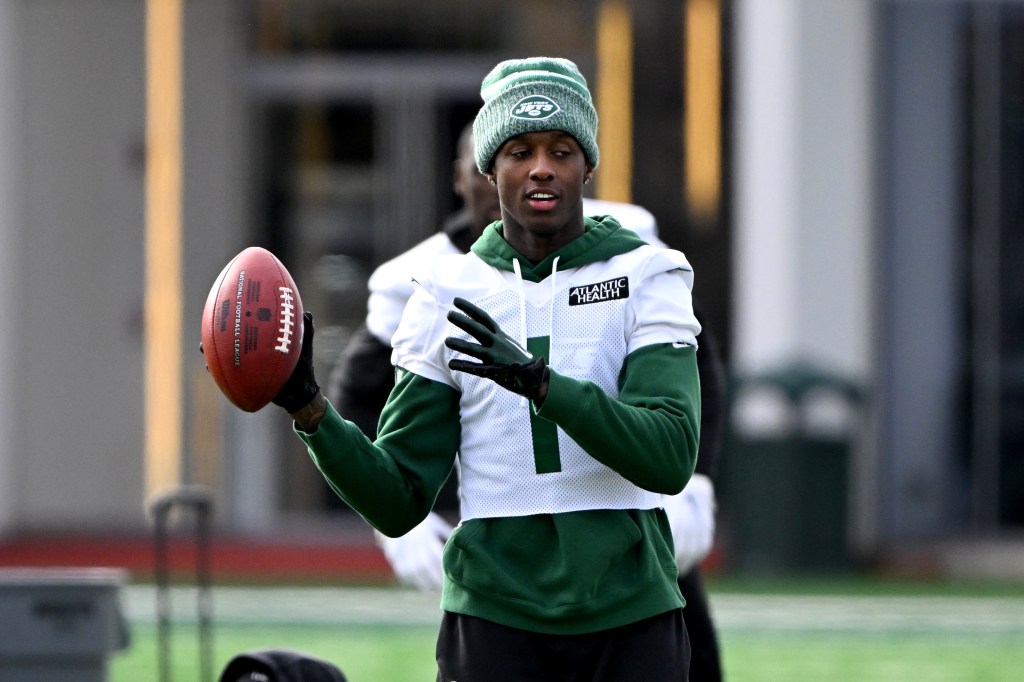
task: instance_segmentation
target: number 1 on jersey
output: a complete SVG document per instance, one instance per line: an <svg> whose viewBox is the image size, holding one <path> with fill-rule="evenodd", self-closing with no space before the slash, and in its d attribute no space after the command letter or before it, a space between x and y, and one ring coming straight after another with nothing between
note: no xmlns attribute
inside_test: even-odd
<svg viewBox="0 0 1024 682"><path fill-rule="evenodd" d="M561 471L557 427L554 423L536 416L531 409L530 419L536 470L537 474L555 473ZM549 362L550 336L527 338L527 350L535 357L540 356Z"/></svg>

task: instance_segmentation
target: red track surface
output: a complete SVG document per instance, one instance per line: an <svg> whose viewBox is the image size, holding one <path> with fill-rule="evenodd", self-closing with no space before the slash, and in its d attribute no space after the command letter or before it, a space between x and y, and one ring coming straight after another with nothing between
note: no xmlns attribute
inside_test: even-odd
<svg viewBox="0 0 1024 682"><path fill-rule="evenodd" d="M209 547L212 577L215 582L367 583L390 584L394 581L389 565L374 542L368 528L357 526L337 528L320 535L308 531L292 535L255 536L214 534ZM87 533L35 533L0 538L0 568L63 568L112 567L126 569L137 583L154 580L156 554L154 538L149 534ZM186 581L195 580L196 550L194 537L190 535L172 534L168 546L168 563L173 580ZM717 545L701 565L705 575L720 572L726 563L723 548Z"/></svg>
<svg viewBox="0 0 1024 682"><path fill-rule="evenodd" d="M386 583L392 580L390 570L383 556L371 540L330 543L288 539L246 538L215 536L209 546L213 581L369 582ZM48 534L0 539L0 568L27 567L114 567L127 569L136 581L153 580L155 561L155 548L153 537L70 534ZM168 546L169 567L175 579L188 580L195 574L196 549L193 539L172 537Z"/></svg>

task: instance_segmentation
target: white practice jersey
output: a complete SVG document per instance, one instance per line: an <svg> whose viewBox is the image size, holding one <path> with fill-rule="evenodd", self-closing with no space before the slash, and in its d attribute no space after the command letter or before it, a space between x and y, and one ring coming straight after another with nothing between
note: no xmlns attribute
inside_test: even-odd
<svg viewBox="0 0 1024 682"><path fill-rule="evenodd" d="M681 252L645 245L621 255L551 274L537 284L483 262L476 254L437 257L418 279L419 283L393 341L393 364L426 378L449 385L461 393L462 440L460 447L462 518L519 516L593 509L649 509L663 506L663 496L641 489L595 459L558 428L556 439L543 441L544 449L556 448L559 465L556 471L538 473L540 452L535 430L539 422L554 427L534 414L529 401L500 387L493 381L447 368L450 358L475 360L446 348L446 336L470 337L446 320L455 297L463 297L488 312L504 332L537 354L546 353L551 369L564 376L593 382L608 395L618 398L618 378L627 355L647 345L674 343L695 346L700 327L693 315L689 293L692 286L692 270Z"/></svg>

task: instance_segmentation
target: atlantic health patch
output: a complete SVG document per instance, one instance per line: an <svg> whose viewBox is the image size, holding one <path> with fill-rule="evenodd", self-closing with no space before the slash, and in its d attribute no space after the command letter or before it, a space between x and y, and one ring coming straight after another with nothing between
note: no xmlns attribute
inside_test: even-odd
<svg viewBox="0 0 1024 682"><path fill-rule="evenodd" d="M570 288L569 293L569 305L573 306L629 298L629 288L628 277L624 276L598 283L584 285Z"/></svg>

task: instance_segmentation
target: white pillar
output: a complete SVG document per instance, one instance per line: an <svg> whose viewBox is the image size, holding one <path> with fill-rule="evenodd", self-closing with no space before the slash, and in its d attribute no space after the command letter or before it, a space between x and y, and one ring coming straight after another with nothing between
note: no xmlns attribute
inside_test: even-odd
<svg viewBox="0 0 1024 682"><path fill-rule="evenodd" d="M736 206L734 269L736 280L734 358L738 371L760 371L799 359L810 360L831 371L858 378L865 377L871 364L871 267L870 258L872 201L869 172L871 141L871 3L839 0L738 0L736 34L735 194Z"/></svg>
<svg viewBox="0 0 1024 682"><path fill-rule="evenodd" d="M735 159L734 306L734 365L738 371L756 370L785 359L794 350L791 346L798 319L795 298L798 249L794 247L798 240L799 146L797 124L798 90L798 0L741 0L736 4Z"/></svg>

